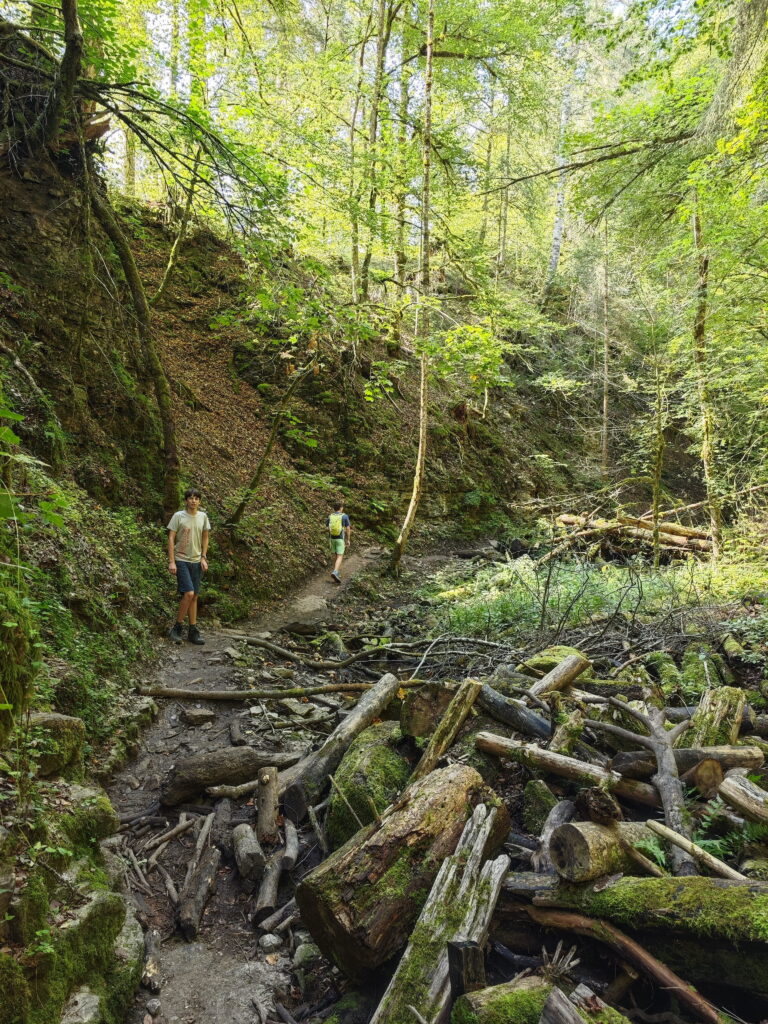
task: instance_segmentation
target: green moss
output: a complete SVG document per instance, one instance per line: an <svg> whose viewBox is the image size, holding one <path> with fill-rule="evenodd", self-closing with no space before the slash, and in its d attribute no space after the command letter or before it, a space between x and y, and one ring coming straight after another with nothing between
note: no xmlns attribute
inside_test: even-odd
<svg viewBox="0 0 768 1024"><path fill-rule="evenodd" d="M61 819L58 828L75 852L93 851L100 840L113 834L119 829L119 819L106 793L96 789L73 786L69 792L73 805L72 811Z"/></svg>
<svg viewBox="0 0 768 1024"><path fill-rule="evenodd" d="M708 644L701 642L692 642L686 649L683 656L681 676L681 683L683 694L690 698L696 697L708 689L733 682L733 674L721 655L713 651Z"/></svg>
<svg viewBox="0 0 768 1024"><path fill-rule="evenodd" d="M13 905L14 918L12 922L12 933L14 940L23 945L27 945L33 941L36 932L42 930L45 926L48 914L50 895L46 874L42 866L38 865L33 872L19 895L18 902Z"/></svg>
<svg viewBox="0 0 768 1024"><path fill-rule="evenodd" d="M6 739L15 719L20 715L26 706L37 670L35 645L36 639L33 621L29 610L30 602L23 582L14 580L14 586L0 581L0 663L3 667L0 683L0 704L11 704L10 709L0 709L0 746Z"/></svg>
<svg viewBox="0 0 768 1024"><path fill-rule="evenodd" d="M667 693L678 691L681 685L681 673L671 655L665 651L653 652L645 657L645 664L655 672L663 689Z"/></svg>
<svg viewBox="0 0 768 1024"><path fill-rule="evenodd" d="M585 893L576 886L562 886L560 890L567 905L586 910L593 916L600 917L631 928L669 929L669 908L675 908L676 930L699 936L715 936L732 941L754 941L768 943L768 894L750 892L746 887L724 885L721 880L695 876L689 878L621 879L601 892Z"/></svg>
<svg viewBox="0 0 768 1024"><path fill-rule="evenodd" d="M30 988L21 965L8 954L0 952L0 993L2 993L3 1019L7 1024L26 1024L30 1002Z"/></svg>
<svg viewBox="0 0 768 1024"><path fill-rule="evenodd" d="M392 801L406 782L410 773L408 762L393 748L392 743L399 730L397 722L384 721L365 730L354 741L346 753L334 777L335 785L332 792L327 829L329 841L334 849L339 847L364 826L373 821L376 813L382 812Z"/></svg>
<svg viewBox="0 0 768 1024"><path fill-rule="evenodd" d="M475 1000L475 1008L466 996L460 998L455 1005L451 1018L451 1024L537 1024L551 990L552 986L543 982L532 987L518 987L514 981L475 993L483 997L481 1005Z"/></svg>
<svg viewBox="0 0 768 1024"><path fill-rule="evenodd" d="M526 832L539 836L550 810L558 803L557 799L543 780L532 779L524 787L523 822Z"/></svg>
<svg viewBox="0 0 768 1024"><path fill-rule="evenodd" d="M537 678L546 674L554 668L567 657L575 655L586 659L586 655L577 649L566 645L557 645L546 649L530 657L524 662L517 666L517 671ZM594 677L594 671L591 666L582 673L583 679Z"/></svg>

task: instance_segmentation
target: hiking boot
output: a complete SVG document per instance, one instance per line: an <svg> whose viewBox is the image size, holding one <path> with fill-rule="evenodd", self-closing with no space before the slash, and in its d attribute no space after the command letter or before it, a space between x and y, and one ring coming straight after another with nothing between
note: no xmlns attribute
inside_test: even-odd
<svg viewBox="0 0 768 1024"><path fill-rule="evenodd" d="M204 645L205 641L202 637L198 628L192 625L188 627L187 641L196 645Z"/></svg>
<svg viewBox="0 0 768 1024"><path fill-rule="evenodd" d="M331 572L331 576L335 583L341 585L342 581L339 573L335 570Z"/></svg>
<svg viewBox="0 0 768 1024"><path fill-rule="evenodd" d="M182 628L182 624L176 621L169 631L167 635L169 639L178 644L182 643L184 638Z"/></svg>

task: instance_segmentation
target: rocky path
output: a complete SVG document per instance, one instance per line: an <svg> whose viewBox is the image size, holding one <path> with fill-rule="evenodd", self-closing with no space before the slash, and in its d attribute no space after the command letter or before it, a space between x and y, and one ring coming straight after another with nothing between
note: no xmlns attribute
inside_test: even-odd
<svg viewBox="0 0 768 1024"><path fill-rule="evenodd" d="M224 859L218 873L216 893L208 903L198 939L186 943L175 930L174 911L157 870L147 876L151 895L133 880L132 892L143 924L158 929L163 939L158 960L163 986L157 995L140 988L128 1020L129 1024L258 1024L275 1017L274 1004L316 1000L319 987L306 977L312 975L310 937L300 932L286 936L280 948L259 948L258 933L248 919L249 896L230 859ZM143 732L141 752L114 777L108 793L122 818L146 809L159 799L161 781L177 760L197 752L230 746L230 727L236 722L247 741L274 750L303 750L317 740L317 734L290 717L290 711L272 702L245 707L241 704L162 701L156 720ZM151 682L167 686L189 686L195 679L197 688L241 688L251 683L307 685L317 677L288 666L264 664L252 650L236 644L224 631L207 631L205 646L170 646ZM314 577L289 599L275 604L247 626L249 632L275 633L289 625L292 629L316 632L323 622L332 627L336 607L344 602L347 581L382 555L378 548L353 553L345 562L341 588L325 572ZM193 830L170 843L160 862L179 887L194 846ZM132 829L123 833L142 867L147 865L141 847L146 838ZM183 808L162 808L157 813L174 826ZM253 821L253 810L243 800L235 812ZM146 839L164 831L162 823L152 824ZM300 876L309 865L300 861L296 868ZM200 814L203 808L191 806L185 813Z"/></svg>

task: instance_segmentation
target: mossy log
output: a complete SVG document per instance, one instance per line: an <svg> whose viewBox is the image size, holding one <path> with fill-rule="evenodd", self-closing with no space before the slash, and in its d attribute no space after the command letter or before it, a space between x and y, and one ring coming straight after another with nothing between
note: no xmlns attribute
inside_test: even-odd
<svg viewBox="0 0 768 1024"><path fill-rule="evenodd" d="M727 773L717 792L723 800L749 820L760 822L768 822L768 792L749 780L746 776L743 769L733 769Z"/></svg>
<svg viewBox="0 0 768 1024"><path fill-rule="evenodd" d="M340 723L317 751L313 751L291 768L280 774L279 786L286 815L297 823L305 817L308 807L317 803L331 775L339 765L346 750L355 737L380 716L397 693L400 684L396 676L386 673L374 687L363 695L353 710Z"/></svg>
<svg viewBox="0 0 768 1024"><path fill-rule="evenodd" d="M483 863L498 811L480 804L467 822L454 852L444 860L412 934L407 948L370 1024L412 1024L413 1017L410 1006L417 992L419 1009L429 1021L442 1019L451 996L448 943L457 940L469 940L480 944L484 943L503 879L509 865L509 859L505 854Z"/></svg>
<svg viewBox="0 0 768 1024"><path fill-rule="evenodd" d="M620 796L647 806L658 806L660 801L656 788L645 783L625 778L615 772L546 750L535 745L485 732L476 735L476 745L481 750L514 760L531 768L553 774L589 785L601 785Z"/></svg>
<svg viewBox="0 0 768 1024"><path fill-rule="evenodd" d="M451 1024L513 1024L538 1024L543 1010L553 986L542 977L527 975L503 984L493 986L471 993L466 994L456 1001L451 1016Z"/></svg>
<svg viewBox="0 0 768 1024"><path fill-rule="evenodd" d="M645 823L627 822L617 822L611 826L588 822L572 822L561 825L553 832L549 844L549 853L555 869L560 876L572 882L583 882L616 872L632 873L637 870L635 862L627 852L627 847L653 836Z"/></svg>
<svg viewBox="0 0 768 1024"><path fill-rule="evenodd" d="M275 764L279 767L286 767L296 763L302 755L294 753L276 753L272 751L262 751L249 747L228 747L217 750L200 752L177 762L164 780L161 789L161 802L168 806L186 802L209 787L222 783L234 784L243 783L255 778L259 768Z"/></svg>
<svg viewBox="0 0 768 1024"><path fill-rule="evenodd" d="M742 714L740 728L740 734L748 734L753 733L759 736L768 736L768 716L757 716L749 704L745 704ZM685 720L692 718L698 709L698 705L681 707L665 707L665 718L671 723L679 723ZM690 738L686 738L686 742L690 744Z"/></svg>
<svg viewBox="0 0 768 1024"><path fill-rule="evenodd" d="M392 745L398 730L397 722L384 721L370 726L358 735L346 752L334 776L326 827L326 832L332 849L337 849L364 826L369 824L391 804L407 781L410 773L410 764Z"/></svg>
<svg viewBox="0 0 768 1024"><path fill-rule="evenodd" d="M690 747L678 748L674 750L675 762L681 775L689 771L703 760L714 760L725 769L737 768L754 769L758 768L763 764L764 756L761 750L755 746L722 745L696 748ZM652 752L646 749L618 752L610 762L610 768L625 777L640 780L650 779L656 773L656 760Z"/></svg>
<svg viewBox="0 0 768 1024"><path fill-rule="evenodd" d="M738 738L746 702L744 690L734 687L723 686L707 690L703 695L697 709L692 716L690 728L677 744L684 742L689 747L712 746L723 744L734 744Z"/></svg>
<svg viewBox="0 0 768 1024"><path fill-rule="evenodd" d="M542 892L536 900L538 905L574 909L593 917L603 918L620 926L641 930L673 932L705 939L713 938L736 942L764 942L768 955L768 883L751 880L745 882L719 878L693 877L642 878L624 877L596 892L593 887L563 884L552 892Z"/></svg>
<svg viewBox="0 0 768 1024"><path fill-rule="evenodd" d="M359 979L404 947L444 858L454 851L469 814L487 792L477 771L459 763L435 771L410 787L379 824L374 823L358 833L301 881L295 894L303 920L321 949L348 976ZM509 830L509 820L505 810L499 807L488 849L498 848Z"/></svg>
<svg viewBox="0 0 768 1024"><path fill-rule="evenodd" d="M417 689L408 691L402 704L400 718L400 725L403 735L418 738L429 736L451 701L455 690L440 683L426 683Z"/></svg>

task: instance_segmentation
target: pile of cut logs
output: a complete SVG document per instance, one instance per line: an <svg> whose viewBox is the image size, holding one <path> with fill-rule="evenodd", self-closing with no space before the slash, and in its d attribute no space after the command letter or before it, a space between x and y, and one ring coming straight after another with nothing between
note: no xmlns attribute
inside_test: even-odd
<svg viewBox="0 0 768 1024"><path fill-rule="evenodd" d="M664 708L648 694L639 701L590 691L579 678L592 667L586 658L571 653L541 679L507 669L504 682L467 679L458 687L425 686L428 729L411 749L411 776L386 808L376 808L356 834L301 876L296 860L328 846L321 820L327 792L351 742L402 699L399 679L388 673L370 688L319 748L277 771L276 754L240 747L200 754L176 765L164 784L162 801L170 806L198 793L218 801L200 832L178 904L178 919L185 936L194 936L219 863L211 841L230 853L252 896L251 919L263 934L283 932L299 921L351 986L374 987L386 970L390 980L367 1018L374 1024L517 1021L523 1024L600 1020L694 1020L718 1024L718 1004L764 1017L768 1011L768 883L753 875L768 863L768 851L748 851L734 867L694 840L695 822L704 813L731 834L744 829L746 821L768 823L768 793L750 777L763 766L764 732L739 687L712 688L694 708ZM551 806L534 837L514 819L526 775L546 794ZM240 820L223 841L216 836L233 800L257 793L257 820ZM304 1008L298 1020L323 1020L332 1010ZM501 692L511 679L525 691L515 699ZM334 1020L345 1024L344 1011L336 1008ZM563 953L563 940L579 947ZM509 805L497 794L513 792ZM278 1017L295 1020L282 1006Z"/></svg>
<svg viewBox="0 0 768 1024"><path fill-rule="evenodd" d="M579 546L591 546L597 543L607 542L625 551L647 550L657 544L669 557L680 557L690 554L711 553L712 545L710 534L700 528L685 526L675 522L660 521L655 524L652 518L645 517L639 518L618 514L610 519L562 513L557 519L558 524L568 529L568 535L555 549L558 554L568 547Z"/></svg>

